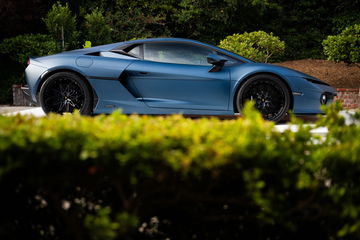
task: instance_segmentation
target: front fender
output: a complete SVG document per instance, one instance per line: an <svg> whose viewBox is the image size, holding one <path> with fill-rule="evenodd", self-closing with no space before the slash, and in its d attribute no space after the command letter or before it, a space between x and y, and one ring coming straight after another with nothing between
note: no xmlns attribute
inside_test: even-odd
<svg viewBox="0 0 360 240"><path fill-rule="evenodd" d="M292 81L290 81L286 74L289 72L285 71L282 71L279 69L274 68L274 66L269 64L247 63L244 63L234 68L232 68L230 73L231 77L231 94L230 99L235 99L237 92L240 87L246 80L255 75L260 74L269 74L274 75L282 79L288 87L290 92L298 92L297 84ZM234 101L230 101L230 109L235 109Z"/></svg>

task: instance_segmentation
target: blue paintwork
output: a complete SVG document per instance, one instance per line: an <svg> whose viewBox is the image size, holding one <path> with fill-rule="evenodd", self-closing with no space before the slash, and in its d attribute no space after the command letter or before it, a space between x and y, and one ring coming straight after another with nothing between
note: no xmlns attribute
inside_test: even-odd
<svg viewBox="0 0 360 240"><path fill-rule="evenodd" d="M167 38L156 38L117 43L66 52L44 57L32 58L30 64L26 69L26 77L33 101L38 103L38 95L41 85L45 79L53 73L59 71L73 71L86 78L92 87L98 98L97 103L93 110L95 114L104 113L110 113L115 110L121 108L124 113L155 114L168 114L175 113L213 115L235 115L234 101L237 91L243 82L251 76L262 73L267 73L276 75L285 81L292 93L292 109L295 114L312 114L321 113L320 106L320 97L322 93L327 92L335 94L335 89L329 86L309 82L306 78L321 81L313 77L294 70L269 64L257 63L220 48L189 39ZM124 46L149 42L160 42L184 42L204 46L226 55L239 59L243 63L226 65L218 72L209 72L211 66L205 66L185 64L177 64L149 61L111 52L111 50ZM86 54L99 53L98 56Z"/></svg>
<svg viewBox="0 0 360 240"><path fill-rule="evenodd" d="M188 109L226 110L228 110L230 84L230 80L229 69L224 68L223 71L212 73L209 72L209 66L200 66L180 64L175 64L145 61L135 61L125 70L129 72L129 81L133 82L139 94L143 99L148 107L154 107L165 108ZM139 72L147 72L147 74L142 74Z"/></svg>

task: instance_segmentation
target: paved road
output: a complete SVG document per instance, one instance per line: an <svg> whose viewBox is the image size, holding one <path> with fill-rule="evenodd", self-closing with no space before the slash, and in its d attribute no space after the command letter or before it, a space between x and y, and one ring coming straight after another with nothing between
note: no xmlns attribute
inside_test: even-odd
<svg viewBox="0 0 360 240"><path fill-rule="evenodd" d="M18 106L4 105L0 105L0 114L4 114L14 112L22 111L23 110L32 109L35 107L22 106Z"/></svg>
<svg viewBox="0 0 360 240"><path fill-rule="evenodd" d="M33 115L37 117L41 117L46 115L45 114L42 109L41 107L2 107L4 106L0 107L0 114L9 115L14 115L18 114L23 115Z"/></svg>

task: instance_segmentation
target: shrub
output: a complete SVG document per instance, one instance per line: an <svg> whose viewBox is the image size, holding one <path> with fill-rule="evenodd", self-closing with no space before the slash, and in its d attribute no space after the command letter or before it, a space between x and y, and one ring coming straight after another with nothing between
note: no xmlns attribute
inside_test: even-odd
<svg viewBox="0 0 360 240"><path fill-rule="evenodd" d="M255 61L263 62L267 62L271 57L276 56L283 54L285 47L285 43L278 38L280 37L274 36L272 32L269 34L263 31L253 32L240 34L236 34L226 37L224 40L220 41L219 47L223 48Z"/></svg>
<svg viewBox="0 0 360 240"><path fill-rule="evenodd" d="M329 36L323 41L324 53L328 58L330 60L339 61L343 61L347 63L356 63L360 62L360 24L356 24L350 27L349 27L342 31L339 35Z"/></svg>
<svg viewBox="0 0 360 240"><path fill-rule="evenodd" d="M85 16L84 29L85 34L85 38L91 41L91 43L95 46L110 43L111 41L111 36L112 30L110 26L106 21L105 17L103 15L102 11L98 10L100 9L95 8L90 14L86 14Z"/></svg>
<svg viewBox="0 0 360 240"><path fill-rule="evenodd" d="M37 34L26 34L22 35L19 35L15 37L3 40L3 41L0 45L0 53L7 55L13 60L22 64L25 65L27 60L27 56L42 56L51 54L55 53L56 46L54 41L49 35Z"/></svg>
<svg viewBox="0 0 360 240"><path fill-rule="evenodd" d="M109 116L83 117L78 114L61 116L53 114L41 119L29 116L0 117L0 212L0 239L9 239L207 239L211 238L224 239L336 239L344 237L348 239L358 239L360 235L359 223L360 157L359 125L344 126L344 118L337 114L338 104L327 110L328 116L319 123L328 125L329 132L326 137L310 134L311 127L300 125L297 132L286 131L282 133L273 130L273 123L263 121L260 114L246 107L244 119L222 121L215 118L194 120L176 116L162 117L140 116L127 116L116 113Z"/></svg>
<svg viewBox="0 0 360 240"><path fill-rule="evenodd" d="M92 45L91 41L85 41L84 46L83 44L83 48L91 48L92 46Z"/></svg>

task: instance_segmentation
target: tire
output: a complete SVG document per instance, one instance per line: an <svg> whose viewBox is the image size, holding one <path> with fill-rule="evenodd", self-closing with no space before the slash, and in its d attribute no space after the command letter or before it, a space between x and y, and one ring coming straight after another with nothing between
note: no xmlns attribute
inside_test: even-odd
<svg viewBox="0 0 360 240"><path fill-rule="evenodd" d="M247 80L240 88L237 94L236 99L237 108L240 113L244 106L245 102L250 100L254 101L255 108L259 110L265 120L277 122L281 121L286 115L289 109L290 105L290 101L291 97L288 89L284 82L277 77L272 75L264 74L260 74L252 77Z"/></svg>
<svg viewBox="0 0 360 240"><path fill-rule="evenodd" d="M92 112L92 99L93 99L91 91L85 82L77 75L73 73L67 72L59 72L47 78L41 87L39 95L40 104L43 110L46 114L51 113L55 113L62 114L66 112L72 112L76 109L78 109L82 115L90 115Z"/></svg>

